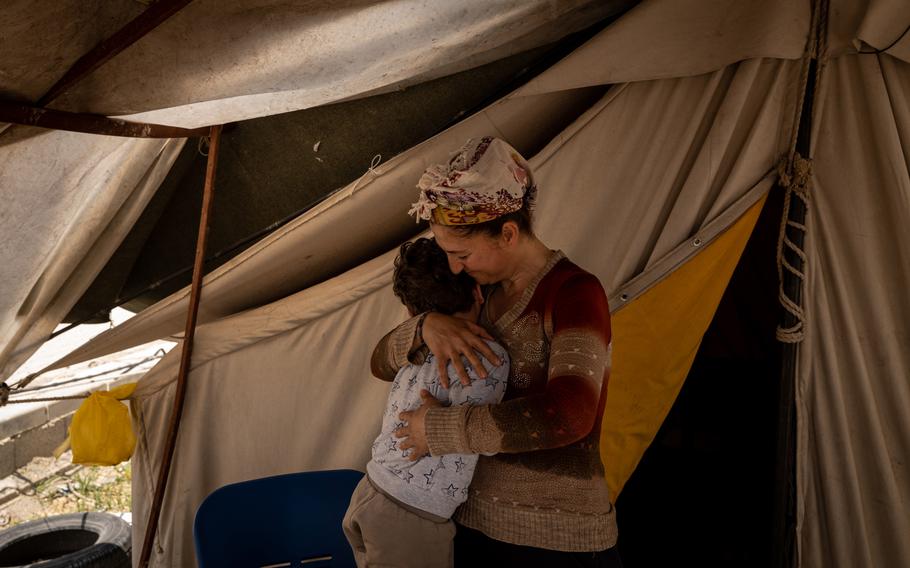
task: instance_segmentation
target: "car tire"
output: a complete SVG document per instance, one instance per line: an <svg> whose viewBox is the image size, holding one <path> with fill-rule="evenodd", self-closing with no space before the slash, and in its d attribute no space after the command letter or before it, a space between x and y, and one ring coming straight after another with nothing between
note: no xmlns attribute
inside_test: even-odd
<svg viewBox="0 0 910 568"><path fill-rule="evenodd" d="M104 513L89 512L59 515L20 524L0 532L0 566L18 568L129 568L131 564L131 529L129 524L115 515Z"/></svg>

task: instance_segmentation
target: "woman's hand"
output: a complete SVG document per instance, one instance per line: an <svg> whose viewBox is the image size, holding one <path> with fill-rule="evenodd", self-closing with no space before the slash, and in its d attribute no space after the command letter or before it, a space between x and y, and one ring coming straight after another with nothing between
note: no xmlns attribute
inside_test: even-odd
<svg viewBox="0 0 910 568"><path fill-rule="evenodd" d="M424 342L436 358L440 381L444 388L449 388L450 379L447 374L448 362L452 361L462 384L466 386L471 382L462 360L462 355L469 361L480 378L485 379L487 374L478 354L497 366L503 364L483 339L493 340L492 336L481 326L467 320L434 312L430 312L425 318L422 327L422 334Z"/></svg>
<svg viewBox="0 0 910 568"><path fill-rule="evenodd" d="M412 411L399 413L399 419L408 423L394 432L395 438L404 438L399 444L399 450L413 449L407 457L411 461L416 461L429 453L428 443L426 438L425 421L427 412L430 408L442 406L425 388L420 394L422 401L422 406Z"/></svg>

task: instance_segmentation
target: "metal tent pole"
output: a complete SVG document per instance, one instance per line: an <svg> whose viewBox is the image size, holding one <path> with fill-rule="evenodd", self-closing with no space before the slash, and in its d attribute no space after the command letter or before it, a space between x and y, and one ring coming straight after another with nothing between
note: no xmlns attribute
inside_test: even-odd
<svg viewBox="0 0 910 568"><path fill-rule="evenodd" d="M222 125L211 126L211 142L208 158L201 215L200 220L191 290L183 344L172 413L154 496L145 533L144 541L138 567L147 568L157 530L164 495L166 490L186 394L187 378L190 366L194 335L202 286L206 242L213 199L215 177Z"/></svg>

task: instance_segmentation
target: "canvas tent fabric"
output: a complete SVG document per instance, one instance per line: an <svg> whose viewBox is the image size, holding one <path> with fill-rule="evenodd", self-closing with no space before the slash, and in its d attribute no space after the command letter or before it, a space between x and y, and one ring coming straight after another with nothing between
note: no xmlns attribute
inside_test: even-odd
<svg viewBox="0 0 910 568"><path fill-rule="evenodd" d="M547 45L465 71L387 93L226 125L219 153L218 181L210 224L206 272L214 270L275 229L298 216L332 192L358 178L371 166L385 161L432 136L501 97L566 54L606 24L600 24ZM137 313L186 286L190 279L206 161L197 144L186 145L154 198L101 273L64 319L71 323L100 312L102 318L109 307L129 297L123 308ZM350 260L350 266L367 259Z"/></svg>
<svg viewBox="0 0 910 568"><path fill-rule="evenodd" d="M532 155L555 193L577 189L575 172L592 152L602 151L614 168L602 168L593 178L616 192L597 193L600 207L615 196L626 208L606 213L653 216L609 237L600 248L572 244L603 232L604 223L565 225L545 216L555 210L541 206L541 232L548 244L564 248L575 261L596 271L610 292L619 291L678 251L694 235L724 215L771 172L792 128L794 110L787 101L799 90L798 71L811 19L810 2L644 1L579 51L513 96L396 159L232 263L210 281L215 312L199 332L186 414L194 427L183 427L173 477L177 488L167 496L159 534L160 560L192 561L187 518L206 490L234 480L310 467L356 466L366 449L344 444L318 444L331 436L358 441L377 424L338 420L329 411L364 417L383 403L382 385L368 379L364 358L371 342L404 316L387 289L390 252L347 271L340 257L364 254L357 221L380 217L389 222L369 225L370 237L390 251L414 229L393 217L413 199L405 180L477 132L499 134ZM903 565L910 561L905 545L908 477L902 460L909 430L901 410L907 407L907 306L902 303L910 260L903 236L907 213L906 94L910 12L901 0L830 1L826 52L822 53L823 74L812 125L815 180L808 221L805 343L800 346L797 391L798 430L797 545L801 566ZM137 537L142 534L173 388L173 356L142 380L134 404L139 441L134 468L134 500ZM79 355L87 357L178 330L181 299L177 293L126 332L106 333ZM578 87L620 82L563 132L535 140L537 111L557 109ZM642 289L641 301L671 279L672 270ZM319 356L338 355L331 367L314 359L298 364L310 349ZM290 296L258 308L268 287ZM283 355L263 358L273 369L261 369L259 357L244 356L258 349ZM627 148L638 148L634 172L622 159ZM339 247L324 238L310 250L312 239L327 232L339 237ZM690 132L672 121L693 118L700 125ZM548 234L546 223L578 234ZM596 134L599 138L579 150L578 141ZM287 428L285 419L302 424L299 432ZM593 134L581 125L598 122ZM635 127L654 120L651 131ZM616 120L601 123L592 114Z"/></svg>
<svg viewBox="0 0 910 568"><path fill-rule="evenodd" d="M600 277L609 292L671 255L694 234L720 217L729 223L705 238L705 247L738 219L723 214L749 200L753 206L770 187L777 158L790 139L785 117L795 101L787 96L800 68L800 61L751 61L706 75L616 86L530 160L539 184L538 230L547 244L568 251L573 258ZM388 386L369 377L368 356L373 343L406 315L390 291L393 250L346 273L271 304L200 326L194 341L194 360L186 407L172 475L180 491L165 498L155 558L159 566L190 563L193 547L188 535L196 505L215 487L232 481L295 470L364 466ZM141 381L132 402L140 439L134 459L134 516L137 537L144 533L151 493L173 391L177 358L175 351ZM697 324L690 322L682 331L689 352L702 336L724 289L723 281L709 292L690 287L684 302L702 314ZM397 167L433 162L424 155L439 146L452 150L464 136L459 126L404 154ZM731 272L750 230L737 232L725 266ZM624 452L639 458L660 422ZM708 271L700 276L724 281L718 271ZM671 164L674 170L648 168L651 163ZM613 355L619 357L626 346L616 342ZM397 213L410 221L405 203ZM375 184L355 193L383 190ZM653 201L669 204L663 210L652 207ZM719 156L714 152L721 147L731 149ZM349 203L341 201L333 205L340 210ZM675 376L677 389L685 373ZM465 121L486 120L483 114ZM592 190L602 197L592 201Z"/></svg>
<svg viewBox="0 0 910 568"><path fill-rule="evenodd" d="M205 277L206 301L200 305L199 322L211 321L274 300L351 268L351 259L368 258L383 253L389 242L399 242L411 236L418 230L412 218L398 213L413 201L416 189L413 182L428 165L445 160L450 150L451 140L461 140L494 132L506 137L521 151L540 147L591 100L591 92L578 90L537 97L501 101L453 127L451 138L429 140L417 146L419 152L397 156L366 172L360 177L290 223L261 240ZM183 330L189 290L185 289L173 294L92 342L86 344L50 367L70 365L146 342L155 338L177 334ZM335 238L328 240L319 236L332 233ZM534 122L524 120L528 116L540 117Z"/></svg>
<svg viewBox="0 0 910 568"><path fill-rule="evenodd" d="M622 8L627 2L594 2L590 0L476 3L432 5L423 0L316 2L263 0L256 2L195 1L54 101L51 108L100 114L153 113L143 120L206 125L295 110L365 96L468 68L558 39ZM135 202L133 214L118 225L110 224L127 192L119 184L139 166L135 158L143 147L151 160L163 141L110 139L20 126L0 127L0 157L4 174L1 190L11 205L3 213L29 219L26 227L13 222L2 224L0 264L8 268L0 278L2 296L0 376L8 377L39 345L70 310L100 272L170 168L184 141L173 140L155 175L149 175L141 201ZM47 10L34 10L32 3L16 0L0 9L0 91L5 99L30 103L39 98L81 54L137 15L136 2L59 2ZM96 176L108 175L110 200L96 199L101 181L83 175L96 167ZM88 246L105 226L105 246ZM86 255L79 276L72 272L82 256ZM92 217L81 219L74 211L83 211ZM41 275L46 266L53 266L52 273ZM59 207L43 206L53 200Z"/></svg>
<svg viewBox="0 0 910 568"><path fill-rule="evenodd" d="M521 119L523 115L543 117L572 106L559 100L568 97L584 98L579 89L611 82L614 78L653 79L668 75L670 67L649 70L653 76L638 72L641 60L655 59L653 47L622 51L607 60L615 75L601 77L589 71L604 66L588 48L592 45L612 50L614 34L624 38L652 36L648 30L659 29L662 11L672 9L679 31L667 34L672 41L674 58L657 57L665 67L675 60L680 68L676 76L692 75L690 65L699 58L683 48L685 41L696 42L705 35L722 35L728 43L719 48L727 57L712 62L716 67L700 65L697 72L713 71L724 66L724 62L741 60L752 54L767 51L771 56L798 59L804 51L808 21L808 5L781 1L770 7L751 5L744 9L737 3L733 8L739 17L731 19L715 17L726 10L721 2L698 8L694 4L679 12L676 3L646 2L637 6L610 27L610 34L601 34L572 55L572 65L556 65L540 79L555 75L566 78L563 87L541 87L534 81L507 99L487 108L480 117L464 121L462 139L494 131L511 140L521 152L538 149L551 134L548 126ZM409 236L407 219L396 218L394 213L412 202L412 182L427 165L444 160L450 149L441 144L424 161L407 163L407 171L396 168L396 176L383 178L381 174L404 159L400 157L365 174L354 190L340 193L259 244L207 277L207 300L200 310L200 321L233 313L280 296L264 297L270 291L288 293L337 273L343 260L382 252L374 246L378 241L393 242ZM187 288L170 296L139 316L60 361L56 366L69 365L182 330L188 292ZM369 225L354 227L337 242L316 242L313 235L322 234L343 214L332 205L356 192L358 197L351 199L375 215L360 215ZM308 250L296 264L265 262L260 251L281 241L286 250ZM785 21L806 22L801 26L752 25L769 19L766 14L777 11L786 15ZM370 184L397 185L396 200L361 190ZM320 217L320 230L307 219ZM694 20L708 22L690 29ZM536 91L551 97L529 96ZM581 84L574 78L587 77ZM624 23L631 17L634 25Z"/></svg>
<svg viewBox="0 0 910 568"><path fill-rule="evenodd" d="M620 294L619 302L623 309L614 309L612 321L613 341L623 356L616 359L611 372L609 396L605 410L601 436L601 454L606 467L605 476L612 495L617 496L631 476L668 414L691 368L701 342L759 217L769 183L758 184L754 193L762 196L714 241L697 245L707 247L634 300L624 300L625 294ZM668 346L666 349L654 349L654 345Z"/></svg>
<svg viewBox="0 0 910 568"><path fill-rule="evenodd" d="M808 215L806 307L806 339L801 348L797 386L798 416L798 520L801 566L899 566L910 562L910 545L904 537L910 530L910 477L906 457L910 451L910 371L910 251L910 63L883 54L843 56L830 60L819 96L820 107L813 139L815 176ZM856 142L845 152L845 140Z"/></svg>
<svg viewBox="0 0 910 568"><path fill-rule="evenodd" d="M219 124L292 111L401 87L459 71L545 44L600 20L630 3L624 1L468 0L450 4L419 0L349 0L325 2L298 0L195 0L56 100L52 108L117 116L131 120L178 126ZM27 101L36 99L59 78L60 70L141 11L134 0L81 2L65 0L37 14L28 0L16 0L3 9L0 25L12 50L0 56L5 72L0 88ZM58 50L36 49L31 37L37 33L49 35L47 43Z"/></svg>
<svg viewBox="0 0 910 568"><path fill-rule="evenodd" d="M100 271L154 194L184 144L184 140L151 140L93 137L58 131L35 133L12 129L2 135L0 146L0 197L4 204L2 215L4 238L0 247L3 269L0 275L0 367L3 377L8 376L38 348Z"/></svg>

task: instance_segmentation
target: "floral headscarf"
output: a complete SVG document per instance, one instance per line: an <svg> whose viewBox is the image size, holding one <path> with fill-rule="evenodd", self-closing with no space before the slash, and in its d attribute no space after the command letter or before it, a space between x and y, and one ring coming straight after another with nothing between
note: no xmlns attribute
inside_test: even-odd
<svg viewBox="0 0 910 568"><path fill-rule="evenodd" d="M427 220L444 225L465 225L481 223L518 210L522 207L525 194L535 189L530 168L526 160L511 146L498 138L484 137L479 139L471 139L451 157L448 163L433 165L424 172L417 185L420 190L418 201L412 205L409 214L415 216L417 221Z"/></svg>

